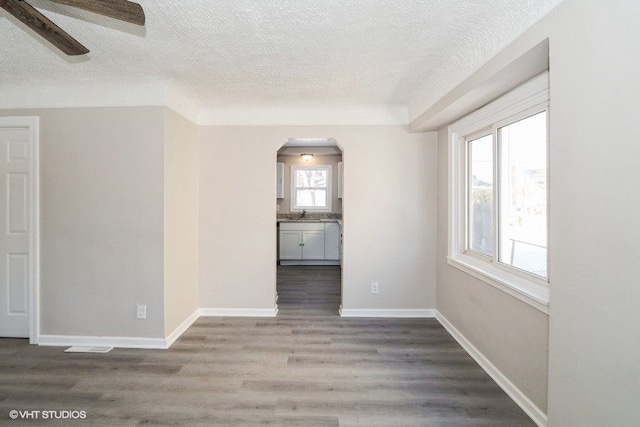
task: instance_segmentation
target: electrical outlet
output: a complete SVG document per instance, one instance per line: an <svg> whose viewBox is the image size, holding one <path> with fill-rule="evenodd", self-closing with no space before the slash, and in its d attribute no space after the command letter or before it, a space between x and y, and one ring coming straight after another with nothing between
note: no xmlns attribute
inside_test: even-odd
<svg viewBox="0 0 640 427"><path fill-rule="evenodd" d="M374 294L378 294L379 290L379 286L378 282L372 282L371 285L371 293Z"/></svg>
<svg viewBox="0 0 640 427"><path fill-rule="evenodd" d="M138 304L137 306L136 315L138 319L146 319L146 305L142 304Z"/></svg>

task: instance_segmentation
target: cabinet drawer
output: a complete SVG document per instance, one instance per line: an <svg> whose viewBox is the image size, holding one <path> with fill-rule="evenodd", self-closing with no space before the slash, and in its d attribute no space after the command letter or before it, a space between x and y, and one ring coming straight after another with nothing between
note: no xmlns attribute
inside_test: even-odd
<svg viewBox="0 0 640 427"><path fill-rule="evenodd" d="M280 222L280 230L283 231L324 231L324 223L319 222L317 223L307 223L285 222Z"/></svg>

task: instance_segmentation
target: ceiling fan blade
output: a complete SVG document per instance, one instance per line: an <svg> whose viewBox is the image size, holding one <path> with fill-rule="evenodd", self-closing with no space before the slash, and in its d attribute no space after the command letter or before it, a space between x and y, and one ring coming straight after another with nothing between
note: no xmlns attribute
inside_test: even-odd
<svg viewBox="0 0 640 427"><path fill-rule="evenodd" d="M8 12L51 43L67 55L80 55L88 53L89 50L51 21L23 0L0 0L0 6Z"/></svg>
<svg viewBox="0 0 640 427"><path fill-rule="evenodd" d="M145 15L143 9L139 4L125 0L50 0L50 1L79 8L102 15L142 26L145 24Z"/></svg>

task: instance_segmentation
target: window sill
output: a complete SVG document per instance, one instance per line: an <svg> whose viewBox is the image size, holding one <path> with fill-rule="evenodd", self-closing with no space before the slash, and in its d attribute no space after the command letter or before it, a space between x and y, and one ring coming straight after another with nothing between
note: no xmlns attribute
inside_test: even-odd
<svg viewBox="0 0 640 427"><path fill-rule="evenodd" d="M489 284L514 297L536 309L549 315L550 293L549 287L510 273L469 256L461 254L455 257L447 257L448 264Z"/></svg>

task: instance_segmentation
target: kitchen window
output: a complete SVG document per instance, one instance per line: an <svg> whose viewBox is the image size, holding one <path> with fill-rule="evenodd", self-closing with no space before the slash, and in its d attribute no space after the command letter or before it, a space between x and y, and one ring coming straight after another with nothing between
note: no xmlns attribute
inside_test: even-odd
<svg viewBox="0 0 640 427"><path fill-rule="evenodd" d="M451 198L448 263L495 286L543 311L548 312L549 293L548 266L548 137L549 110L548 73L545 73L453 124L449 129L450 149L450 194Z"/></svg>
<svg viewBox="0 0 640 427"><path fill-rule="evenodd" d="M291 174L292 178L291 211L300 211L305 210L310 211L327 212L331 212L331 183L332 169L331 165L323 166L303 166L293 165Z"/></svg>

